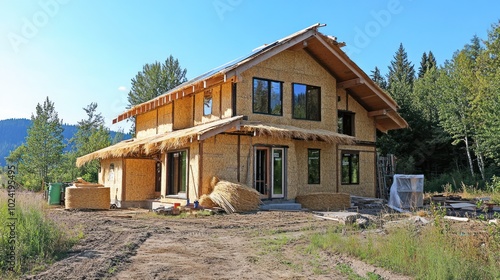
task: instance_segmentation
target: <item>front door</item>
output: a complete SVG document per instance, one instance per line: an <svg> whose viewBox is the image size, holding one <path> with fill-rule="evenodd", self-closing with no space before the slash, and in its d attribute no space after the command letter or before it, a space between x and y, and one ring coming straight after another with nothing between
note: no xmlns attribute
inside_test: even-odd
<svg viewBox="0 0 500 280"><path fill-rule="evenodd" d="M254 188L261 194L261 198L265 199L276 198L284 198L285 196L286 185L285 174L285 148L263 147L256 147L254 155L254 160L255 164L254 169Z"/></svg>
<svg viewBox="0 0 500 280"><path fill-rule="evenodd" d="M187 179L187 151L184 150L175 152L167 153L167 195L177 195L181 193L184 194L186 193Z"/></svg>

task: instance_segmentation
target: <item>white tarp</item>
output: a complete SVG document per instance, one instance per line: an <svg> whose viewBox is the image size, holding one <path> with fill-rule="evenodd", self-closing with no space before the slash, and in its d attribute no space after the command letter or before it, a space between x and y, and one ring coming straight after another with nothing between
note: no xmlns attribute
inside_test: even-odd
<svg viewBox="0 0 500 280"><path fill-rule="evenodd" d="M404 209L423 207L424 175L411 175L395 174L393 178L393 183L390 190L390 195L389 199L388 206L395 210L402 212L405 211Z"/></svg>

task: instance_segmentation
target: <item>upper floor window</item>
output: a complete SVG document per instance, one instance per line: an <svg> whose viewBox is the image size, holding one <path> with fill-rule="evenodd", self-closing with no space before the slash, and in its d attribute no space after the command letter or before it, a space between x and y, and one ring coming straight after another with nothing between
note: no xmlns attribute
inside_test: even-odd
<svg viewBox="0 0 500 280"><path fill-rule="evenodd" d="M293 118L298 119L321 121L321 99L320 95L321 91L320 87L301 84L293 83Z"/></svg>
<svg viewBox="0 0 500 280"><path fill-rule="evenodd" d="M351 151L343 151L341 159L341 180L342 184L359 184L359 153Z"/></svg>
<svg viewBox="0 0 500 280"><path fill-rule="evenodd" d="M210 93L205 93L204 98L203 115L206 116L211 115L212 113L212 94Z"/></svg>
<svg viewBox="0 0 500 280"><path fill-rule="evenodd" d="M354 116L355 116L353 112L342 111L338 111L338 133L339 133L347 135L354 136Z"/></svg>
<svg viewBox="0 0 500 280"><path fill-rule="evenodd" d="M256 113L269 114L282 116L282 82L256 78L253 78L253 112Z"/></svg>

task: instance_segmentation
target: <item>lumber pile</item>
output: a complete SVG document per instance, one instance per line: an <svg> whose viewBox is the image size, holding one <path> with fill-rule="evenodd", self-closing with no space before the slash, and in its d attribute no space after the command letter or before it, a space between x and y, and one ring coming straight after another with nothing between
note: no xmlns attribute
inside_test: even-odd
<svg viewBox="0 0 500 280"><path fill-rule="evenodd" d="M379 208L383 207L384 203L384 199L374 198L365 197L357 196L351 196L351 201L352 205L362 209L367 208Z"/></svg>
<svg viewBox="0 0 500 280"><path fill-rule="evenodd" d="M315 211L334 211L343 210L351 207L351 199L349 194L341 193L311 193L313 194L298 195L296 198L296 202L301 204L305 208Z"/></svg>
<svg viewBox="0 0 500 280"><path fill-rule="evenodd" d="M216 182L217 180L212 180L215 184L212 192L208 196L208 197L203 199L203 203L199 201L202 206L209 203L208 198L213 202L215 204L223 208L227 213L244 212L258 210L260 203L261 205L260 194L256 190L244 185L222 180Z"/></svg>

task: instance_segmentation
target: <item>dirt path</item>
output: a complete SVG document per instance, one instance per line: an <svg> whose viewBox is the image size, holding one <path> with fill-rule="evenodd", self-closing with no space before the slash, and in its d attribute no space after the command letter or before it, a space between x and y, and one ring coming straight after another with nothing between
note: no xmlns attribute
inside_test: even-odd
<svg viewBox="0 0 500 280"><path fill-rule="evenodd" d="M332 221L316 220L311 213L293 212L261 212L249 214L218 215L206 217L189 217L183 219L159 216L141 210L133 211L121 210L97 212L70 212L62 210L53 210L52 217L71 226L82 227L84 237L68 256L37 275L26 276L25 279L349 279L336 268L338 264L345 264L351 267L355 273L364 277L367 272L374 272L386 279L408 279L342 255L321 253L312 254L308 252L309 236L314 233L327 231Z"/></svg>

